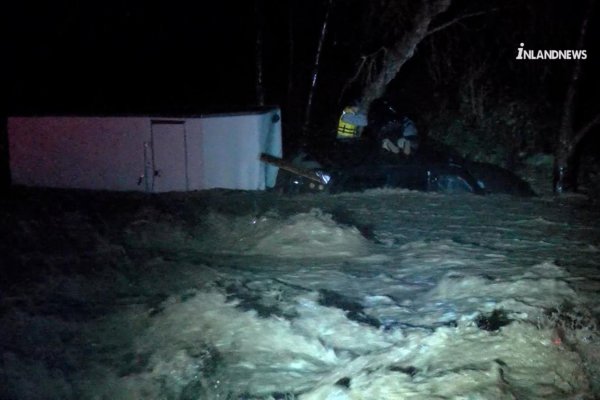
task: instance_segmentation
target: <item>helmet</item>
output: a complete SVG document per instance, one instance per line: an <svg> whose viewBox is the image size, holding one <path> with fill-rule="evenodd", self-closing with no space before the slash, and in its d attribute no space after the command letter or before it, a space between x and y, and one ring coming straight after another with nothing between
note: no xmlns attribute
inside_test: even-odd
<svg viewBox="0 0 600 400"><path fill-rule="evenodd" d="M403 117L402 122L402 136L408 139L416 139L418 133L415 125L414 122L407 117Z"/></svg>

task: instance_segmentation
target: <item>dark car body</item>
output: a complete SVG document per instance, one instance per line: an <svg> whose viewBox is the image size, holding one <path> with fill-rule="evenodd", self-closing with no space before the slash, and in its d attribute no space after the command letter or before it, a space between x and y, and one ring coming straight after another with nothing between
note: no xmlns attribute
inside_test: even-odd
<svg viewBox="0 0 600 400"><path fill-rule="evenodd" d="M297 167L311 170L319 179L313 179L280 169L277 187L284 192L318 192L323 191L331 193L358 191L376 188L403 188L411 190L453 193L471 193L480 195L494 193L503 193L521 196L530 196L535 195L529 184L510 171L492 164L472 162L461 157L452 149L434 142L423 144L415 154L408 156L393 154L377 149L361 148L359 142L339 145L324 157L297 158L293 163Z"/></svg>

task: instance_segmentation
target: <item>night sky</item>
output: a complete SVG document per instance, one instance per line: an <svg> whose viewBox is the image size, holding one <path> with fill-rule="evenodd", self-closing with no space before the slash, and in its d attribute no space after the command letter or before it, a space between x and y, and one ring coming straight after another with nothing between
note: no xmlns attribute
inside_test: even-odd
<svg viewBox="0 0 600 400"><path fill-rule="evenodd" d="M284 126L305 103L312 63L327 2L321 0L186 2L147 2L127 0L118 2L88 2L59 0L51 2L10 2L3 6L4 24L4 114L85 114L199 112L256 105L255 80L255 43L257 27L262 25L266 102L284 108ZM530 48L574 48L585 1L547 3L540 0L518 1L485 1L455 0L447 12L434 20L434 25L439 25L465 13L494 10L479 17L468 18L432 36L419 45L413 58L403 68L389 93L411 113L421 113L423 107L435 108L440 101L455 102L449 94L464 84L465 70L485 64L488 68L484 73L498 90L502 88L560 106L571 64L563 61L514 62L518 43L522 41ZM342 93L342 89L354 73L362 55L391 44L393 30L402 30L410 14L382 13L367 21L366 2L359 0L335 0L324 49L317 96L317 109L333 122L344 102L361 91L355 86ZM600 37L598 4L593 15L585 47L588 53L579 103L584 118L597 111L599 82L596 72L600 64L596 52ZM433 82L431 65L435 62L443 81ZM410 11L413 3L400 1ZM538 88L533 88L532 81L539 81Z"/></svg>
<svg viewBox="0 0 600 400"><path fill-rule="evenodd" d="M148 3L125 1L112 3L102 2L57 1L40 3L12 2L4 16L10 16L7 48L9 112L138 112L175 110L179 108L200 109L214 104L233 105L249 103L252 99L254 80L254 11L252 2L237 2L234 8L229 1L206 7L200 6L205 2L190 2L186 5L175 2Z"/></svg>

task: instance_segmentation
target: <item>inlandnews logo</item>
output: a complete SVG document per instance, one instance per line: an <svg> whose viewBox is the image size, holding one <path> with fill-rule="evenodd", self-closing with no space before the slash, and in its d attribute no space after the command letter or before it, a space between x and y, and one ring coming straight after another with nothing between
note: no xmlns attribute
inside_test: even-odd
<svg viewBox="0 0 600 400"><path fill-rule="evenodd" d="M516 58L518 60L556 60L554 59L573 60L579 59L583 60L587 59L587 50L528 50L524 49L524 43L520 43L520 47L518 48L518 52Z"/></svg>

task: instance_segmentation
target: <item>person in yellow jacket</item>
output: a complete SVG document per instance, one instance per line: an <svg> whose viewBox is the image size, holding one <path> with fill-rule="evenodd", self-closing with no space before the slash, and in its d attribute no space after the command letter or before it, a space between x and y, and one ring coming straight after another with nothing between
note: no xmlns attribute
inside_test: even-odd
<svg viewBox="0 0 600 400"><path fill-rule="evenodd" d="M347 106L343 111L338 123L337 132L337 139L346 140L354 139L360 137L362 130L368 123L366 114L360 113L357 106Z"/></svg>

